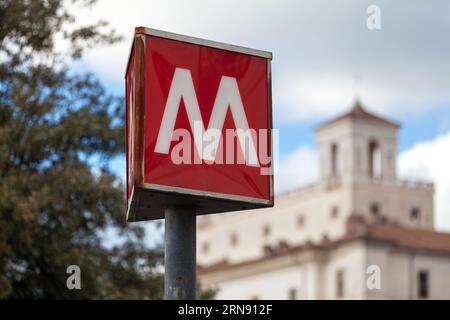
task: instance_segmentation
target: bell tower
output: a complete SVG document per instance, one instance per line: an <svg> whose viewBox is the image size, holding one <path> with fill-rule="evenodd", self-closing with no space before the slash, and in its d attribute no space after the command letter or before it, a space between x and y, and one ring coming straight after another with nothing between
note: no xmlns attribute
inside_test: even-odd
<svg viewBox="0 0 450 320"><path fill-rule="evenodd" d="M316 135L318 142L321 181L374 181L378 180L391 181L396 180L396 168L397 136L398 124L367 111L358 99L349 111L323 124L316 128Z"/></svg>

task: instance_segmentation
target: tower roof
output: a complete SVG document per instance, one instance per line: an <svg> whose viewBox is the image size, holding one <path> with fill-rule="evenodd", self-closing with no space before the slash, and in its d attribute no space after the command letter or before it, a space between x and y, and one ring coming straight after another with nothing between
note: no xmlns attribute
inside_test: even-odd
<svg viewBox="0 0 450 320"><path fill-rule="evenodd" d="M346 119L350 119L354 121L362 120L365 121L396 128L398 128L401 126L399 124L393 121L379 116L373 113L369 112L362 106L361 102L357 99L354 103L353 107L345 113L323 123L319 125L316 129L317 130L321 129L342 120Z"/></svg>

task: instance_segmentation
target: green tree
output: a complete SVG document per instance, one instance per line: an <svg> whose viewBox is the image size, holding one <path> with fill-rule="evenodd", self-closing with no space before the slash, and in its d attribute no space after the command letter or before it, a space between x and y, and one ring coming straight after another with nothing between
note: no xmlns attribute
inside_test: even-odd
<svg viewBox="0 0 450 320"><path fill-rule="evenodd" d="M103 22L77 28L73 15L62 0L0 0L0 298L64 298L162 298L163 278L158 269L162 262L161 248L150 250L143 245L144 231L140 225L127 225L125 221L125 201L123 183L109 171L107 164L111 158L124 152L124 114L123 99L110 95L92 74L75 75L67 69L70 62L81 57L84 49L103 44L110 44L121 39ZM66 268L70 265L78 265L81 269L81 290L68 290ZM112 247L105 247L102 234L110 228L115 228L124 241ZM55 40L62 39L70 44L69 52L56 52ZM72 0L78 5L92 6L93 0Z"/></svg>

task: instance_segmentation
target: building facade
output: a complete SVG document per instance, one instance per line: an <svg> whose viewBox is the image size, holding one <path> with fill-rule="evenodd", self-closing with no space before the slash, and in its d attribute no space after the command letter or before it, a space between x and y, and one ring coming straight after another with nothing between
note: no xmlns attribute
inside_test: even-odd
<svg viewBox="0 0 450 320"><path fill-rule="evenodd" d="M278 196L274 208L198 217L198 255L199 279L203 286L218 289L217 298L222 299L422 299L430 298L450 299L450 234L434 232L433 185L429 183L414 183L398 180L396 172L397 138L398 124L368 112L357 101L350 111L319 126L316 130L319 155L320 179L315 183Z"/></svg>

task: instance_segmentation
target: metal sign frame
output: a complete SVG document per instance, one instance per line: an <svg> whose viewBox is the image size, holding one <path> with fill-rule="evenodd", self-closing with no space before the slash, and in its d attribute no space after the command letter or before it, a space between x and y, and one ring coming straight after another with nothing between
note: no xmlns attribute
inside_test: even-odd
<svg viewBox="0 0 450 320"><path fill-rule="evenodd" d="M133 178L130 185L131 191L127 205L127 222L159 219L164 218L164 209L168 206L178 205L195 207L196 215L270 207L274 206L274 178L272 173L269 177L269 191L270 199L265 199L184 188L148 183L144 182L144 143L145 95L145 42L146 36L151 36L183 42L265 58L267 62L268 114L268 141L270 141L270 153L273 154L273 150L271 130L273 128L272 117L271 66L272 53L264 51L181 35L177 34L143 27L136 27L135 33L125 72L125 80L127 76L132 54L134 50L134 70L135 74L134 83L134 131L133 156L131 165L133 166L133 177L128 177L129 173L127 171L127 178ZM128 91L127 85L124 93ZM273 159L271 165L273 169Z"/></svg>

